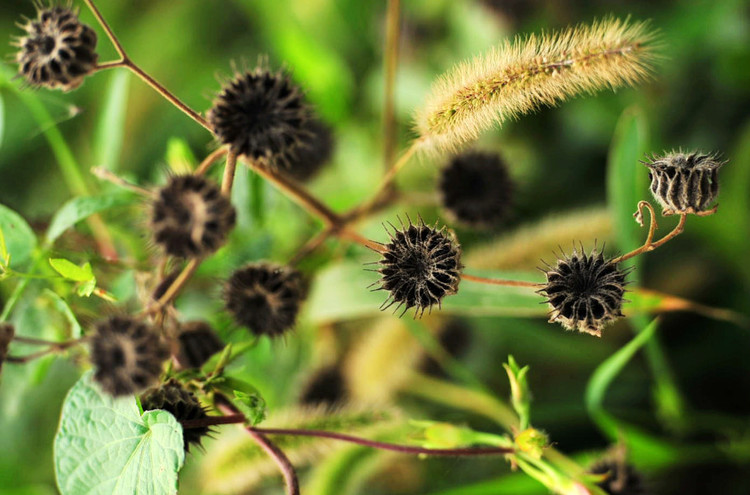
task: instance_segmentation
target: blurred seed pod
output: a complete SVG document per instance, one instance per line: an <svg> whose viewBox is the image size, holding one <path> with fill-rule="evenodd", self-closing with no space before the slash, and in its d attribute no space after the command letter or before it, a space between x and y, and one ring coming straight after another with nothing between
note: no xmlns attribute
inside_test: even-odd
<svg viewBox="0 0 750 495"><path fill-rule="evenodd" d="M92 73L96 67L98 56L96 52L97 36L92 28L80 22L78 18L78 9L60 5L43 8L40 1L37 5L37 20L29 20L21 27L26 31L26 35L18 38L14 43L19 49L15 57L19 67L19 74L23 76L29 86L70 91L80 86L86 76Z"/></svg>
<svg viewBox="0 0 750 495"><path fill-rule="evenodd" d="M226 285L224 292L225 305L238 324L246 327L257 336L265 335L276 337L292 329L295 323L304 294L301 273L294 269L268 262L258 262L249 264L233 273Z"/></svg>
<svg viewBox="0 0 750 495"><path fill-rule="evenodd" d="M157 381L162 371L162 365L169 355L167 347L152 327L143 322L128 316L113 316L97 323L91 341L91 359L96 369L95 378L105 392L115 396L137 393Z"/></svg>
<svg viewBox="0 0 750 495"><path fill-rule="evenodd" d="M718 171L726 162L718 160L716 156L697 152L687 153L673 151L662 156L653 156L648 162L641 162L649 168L649 177L651 181L650 190L663 209L662 215L683 214L699 214L710 211L709 208L717 198L719 192Z"/></svg>
<svg viewBox="0 0 750 495"><path fill-rule="evenodd" d="M604 460L595 464L589 471L589 474L606 475L605 479L595 484L606 493L610 495L646 495L647 491L644 484L644 480L642 476L632 465L611 460Z"/></svg>
<svg viewBox="0 0 750 495"><path fill-rule="evenodd" d="M470 151L455 156L441 172L438 185L442 205L451 217L457 222L476 228L486 228L495 227L506 219L512 204L512 197L514 186L505 163L498 154L474 151Z"/></svg>
<svg viewBox="0 0 750 495"><path fill-rule="evenodd" d="M309 378L300 395L300 403L306 405L321 405L334 406L345 401L348 394L344 377L339 365L330 365L322 368L318 370Z"/></svg>
<svg viewBox="0 0 750 495"><path fill-rule="evenodd" d="M207 119L219 141L223 144L230 146L232 152L263 163L270 166L286 166L290 158L310 135L305 128L305 124L309 117L309 109L302 92L284 71L272 72L261 65L252 70L235 71L234 78L225 83L207 114Z"/></svg>
<svg viewBox="0 0 750 495"><path fill-rule="evenodd" d="M295 179L301 182L307 182L314 178L330 160L333 153L334 141L332 130L328 125L317 119L310 119L303 126L307 134L300 144L288 158L286 165L286 172Z"/></svg>
<svg viewBox="0 0 750 495"><path fill-rule="evenodd" d="M230 201L215 184L203 177L193 175L171 176L167 185L159 190L158 198L154 203L152 209L151 225L155 242L164 248L168 255L187 258L205 256L214 252L224 244L236 221L236 212Z"/></svg>
<svg viewBox="0 0 750 495"><path fill-rule="evenodd" d="M200 321L190 321L179 325L179 330L178 339L179 349L176 355L176 360L182 368L199 368L208 361L211 356L225 348L224 344L213 329L208 323Z"/></svg>

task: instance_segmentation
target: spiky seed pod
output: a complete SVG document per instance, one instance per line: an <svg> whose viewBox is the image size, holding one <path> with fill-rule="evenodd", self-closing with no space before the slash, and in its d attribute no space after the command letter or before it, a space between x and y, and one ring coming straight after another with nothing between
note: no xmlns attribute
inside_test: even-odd
<svg viewBox="0 0 750 495"><path fill-rule="evenodd" d="M330 127L318 119L308 120L303 129L309 134L301 144L294 151L289 157L286 170L288 174L298 181L303 182L309 181L321 170L324 165L330 161L333 152L334 142L333 135Z"/></svg>
<svg viewBox="0 0 750 495"><path fill-rule="evenodd" d="M626 272L618 268L617 264L606 258L594 248L589 256L575 249L570 257L566 255L558 261L556 266L544 271L548 282L537 292L546 296L551 309L549 322L560 322L567 330L575 330L601 337L601 331L606 325L623 316L621 312L626 282Z"/></svg>
<svg viewBox="0 0 750 495"><path fill-rule="evenodd" d="M228 235L236 222L236 212L229 199L223 195L217 185L205 178L193 175L171 176L167 185L160 190L152 209L151 225L155 242L162 246L169 255L188 258L205 256L214 252L225 243Z"/></svg>
<svg viewBox="0 0 750 495"><path fill-rule="evenodd" d="M190 321L180 325L180 331L178 335L179 350L176 356L177 361L182 368L198 368L207 362L210 357L224 348L224 344L209 324L201 321Z"/></svg>
<svg viewBox="0 0 750 495"><path fill-rule="evenodd" d="M295 269L267 262L250 263L233 273L227 283L224 293L226 307L238 324L247 327L257 336L266 335L274 338L293 328L304 294L304 289L300 273Z"/></svg>
<svg viewBox="0 0 750 495"><path fill-rule="evenodd" d="M423 109L417 116L417 127L425 145L444 150L450 150L478 137L479 133L493 125L535 110L544 105L554 105L572 96L582 93L590 93L603 88L635 84L647 77L653 56L652 35L645 23L635 23L609 18L592 24L569 28L555 33L520 37L468 62L459 65L440 79L433 87Z"/></svg>
<svg viewBox="0 0 750 495"><path fill-rule="evenodd" d="M207 119L220 142L229 146L236 154L245 156L252 160L258 160L270 166L284 165L308 135L304 128L309 112L301 90L293 84L288 74L282 71L272 72L263 67L258 67L253 70L235 74L233 79L225 84L207 114Z"/></svg>
<svg viewBox="0 0 750 495"><path fill-rule="evenodd" d="M726 163L718 160L716 156L698 152L686 153L673 151L662 156L654 156L647 162L641 162L649 168L650 190L663 209L662 215L683 214L700 214L707 211L718 195L719 188L718 177L718 170Z"/></svg>
<svg viewBox="0 0 750 495"><path fill-rule="evenodd" d="M314 405L323 404L331 406L338 404L346 398L347 393L345 380L340 367L335 365L325 367L317 371L310 379L303 389L300 398L300 403L308 405Z"/></svg>
<svg viewBox="0 0 750 495"><path fill-rule="evenodd" d="M206 411L192 392L185 389L178 381L172 379L158 387L153 388L145 392L140 398L142 407L144 411L161 409L171 413L178 422L202 419L207 417ZM184 449L187 453L191 445L201 445L202 438L211 432L208 426L183 429Z"/></svg>
<svg viewBox="0 0 750 495"><path fill-rule="evenodd" d="M28 84L33 87L43 87L68 91L75 89L83 82L84 78L95 70L98 56L96 52L97 36L92 28L80 22L78 18L78 10L60 5L43 8L39 3L36 20L29 20L21 27L26 31L26 35L18 38L14 45L20 48L15 57L19 67L19 74L23 76Z"/></svg>
<svg viewBox="0 0 750 495"><path fill-rule="evenodd" d="M3 363L7 355L9 346L15 335L15 329L13 325L9 323L0 323L0 372L2 372Z"/></svg>
<svg viewBox="0 0 750 495"><path fill-rule="evenodd" d="M439 191L442 205L453 219L466 225L478 228L496 226L506 218L512 202L513 184L508 172L506 165L499 155L492 153L472 151L455 156L442 171L439 181Z"/></svg>
<svg viewBox="0 0 750 495"><path fill-rule="evenodd" d="M421 221L416 225L411 222L400 230L393 227L394 233L388 232L390 239L382 258L378 263L382 266L377 271L381 274L380 285L376 290L387 290L390 294L381 307L383 310L398 302L397 309L404 305L403 315L410 307L415 307L415 317L421 317L425 310L436 304L440 307L442 299L457 292L460 279L460 273L462 266L460 262L461 251L460 247L451 234L446 231L444 227L440 229L426 225Z"/></svg>
<svg viewBox="0 0 750 495"><path fill-rule="evenodd" d="M605 479L596 485L609 495L644 495L647 493L642 475L630 465L611 461L603 461L594 465L588 472L592 474L607 475Z"/></svg>
<svg viewBox="0 0 750 495"><path fill-rule="evenodd" d="M162 372L162 365L169 355L168 348L153 328L143 322L128 316L113 316L97 323L91 341L91 359L96 369L94 377L104 391L114 396L120 396L139 392L154 383Z"/></svg>

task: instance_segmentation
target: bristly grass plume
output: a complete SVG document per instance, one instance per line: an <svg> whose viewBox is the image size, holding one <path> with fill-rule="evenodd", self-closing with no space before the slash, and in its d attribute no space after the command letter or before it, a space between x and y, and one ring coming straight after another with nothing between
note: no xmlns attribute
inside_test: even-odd
<svg viewBox="0 0 750 495"><path fill-rule="evenodd" d="M614 88L637 83L647 78L654 56L654 32L646 22L631 22L607 17L590 25L581 25L553 33L534 35L505 42L488 53L458 65L435 83L423 109L417 116L417 128L424 143L428 148L451 150L473 139L490 126L535 110L543 105L553 105L579 93L591 93L606 87Z"/></svg>

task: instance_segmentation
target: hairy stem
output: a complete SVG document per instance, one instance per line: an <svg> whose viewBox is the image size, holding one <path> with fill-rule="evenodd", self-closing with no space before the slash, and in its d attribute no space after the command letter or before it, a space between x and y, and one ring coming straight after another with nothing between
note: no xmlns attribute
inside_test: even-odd
<svg viewBox="0 0 750 495"><path fill-rule="evenodd" d="M538 283L514 280L500 279L494 279L476 276L463 273L460 277L464 280L491 285L496 285L516 287L538 288L544 285Z"/></svg>

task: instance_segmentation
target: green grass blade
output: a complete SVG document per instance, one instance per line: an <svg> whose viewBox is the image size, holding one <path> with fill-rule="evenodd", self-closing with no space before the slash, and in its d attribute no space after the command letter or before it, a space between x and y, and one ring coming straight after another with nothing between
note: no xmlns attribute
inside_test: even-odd
<svg viewBox="0 0 750 495"><path fill-rule="evenodd" d="M111 75L109 86L105 98L103 110L96 128L94 138L96 165L101 166L109 170L116 170L123 143L126 111L128 101L129 73L124 70L115 70Z"/></svg>

